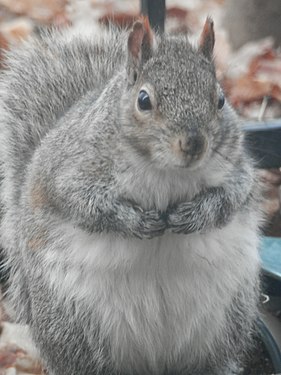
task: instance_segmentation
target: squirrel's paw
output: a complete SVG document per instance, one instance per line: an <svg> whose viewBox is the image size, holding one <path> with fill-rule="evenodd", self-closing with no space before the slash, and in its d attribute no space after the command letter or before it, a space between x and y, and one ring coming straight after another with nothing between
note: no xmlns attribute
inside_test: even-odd
<svg viewBox="0 0 281 375"><path fill-rule="evenodd" d="M137 208L135 209L139 211L138 230L136 234L139 238L143 238L150 239L154 237L160 236L165 233L164 232L167 227L167 225L165 219L161 213L157 211L153 210L146 211L140 210Z"/></svg>
<svg viewBox="0 0 281 375"><path fill-rule="evenodd" d="M158 211L154 210L145 210L140 207L135 205L130 202L123 203L120 211L122 211L123 223L124 234L136 237L142 239L150 239L164 234L167 224L164 215Z"/></svg>
<svg viewBox="0 0 281 375"><path fill-rule="evenodd" d="M198 230L198 223L200 222L200 218L196 216L198 216L198 212L195 213L193 204L190 202L184 202L186 203L181 203L174 207L169 210L167 217L167 226L171 232L175 233L179 233L188 234Z"/></svg>

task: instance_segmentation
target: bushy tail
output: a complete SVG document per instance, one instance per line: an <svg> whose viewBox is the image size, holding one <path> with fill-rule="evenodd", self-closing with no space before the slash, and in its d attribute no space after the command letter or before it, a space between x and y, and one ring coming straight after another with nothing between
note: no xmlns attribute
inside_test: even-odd
<svg viewBox="0 0 281 375"><path fill-rule="evenodd" d="M20 48L8 53L6 63L7 67L0 80L0 108L1 112L0 129L3 135L0 147L3 151L4 165L4 194L5 198L17 204L20 194L19 190L24 180L26 167L36 148L45 135L57 122L60 117L84 95L91 90L100 90L111 77L123 59L122 47L123 43L118 32L109 31L100 35L80 35L70 30L59 33L60 32L52 32L24 43Z"/></svg>
<svg viewBox="0 0 281 375"><path fill-rule="evenodd" d="M6 66L0 78L0 246L6 253L0 252L0 264L2 253L7 257L8 261L4 267L4 272L10 271L14 282L11 288L11 302L15 309L19 318L23 321L28 322L30 318L30 310L27 304L25 277L19 263L21 258L17 254L20 250L14 241L20 203L20 199L26 176L26 170L34 152L44 137L57 123L60 118L89 91L95 91L100 92L124 59L122 51L123 42L118 32L109 31L100 35L79 35L70 28L62 32L50 32L35 39L24 42L22 46L13 51L7 53Z"/></svg>

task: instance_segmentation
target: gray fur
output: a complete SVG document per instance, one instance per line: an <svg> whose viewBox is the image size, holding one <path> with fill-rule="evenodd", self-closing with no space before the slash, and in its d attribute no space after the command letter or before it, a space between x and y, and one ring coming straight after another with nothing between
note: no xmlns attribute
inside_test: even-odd
<svg viewBox="0 0 281 375"><path fill-rule="evenodd" d="M144 354L134 350L123 353L121 337L115 337L114 324L102 320L112 306L103 307L99 299L104 297L99 289L104 286L89 283L92 297L83 289L92 276L105 284L109 291L122 276L119 260L115 265L88 267L85 259L76 260L89 245L99 250L101 242L116 244L116 257L129 252L118 243L132 248L132 258L136 248L149 247L166 238L195 239L209 233L219 236L240 221L253 236L247 240L255 256L257 229L260 221L259 202L260 193L252 163L244 148L242 135L236 115L227 102L221 112L217 110L218 88L214 65L184 37L155 37L153 48L148 46L136 65L127 48L128 33L112 30L95 37L56 31L27 42L17 50L7 53L7 67L1 78L1 155L3 179L1 189L2 212L1 239L11 270L9 295L20 321L28 323L51 375L123 375L210 374L227 373L228 363L242 356L256 313L258 265L251 269L251 261L238 244L233 246L250 271L234 271L222 278L221 285L213 284L213 272L220 272L221 264L208 260L210 248L201 260L208 271L195 282L204 283L214 295L232 290L228 301L216 302L197 328L196 318L194 330L201 333L191 344L183 344L176 354L168 351L169 342L156 343L167 351ZM199 161L191 153L177 155L178 137L188 137L194 133L199 134L209 148ZM226 323L211 335L212 345L202 342L200 352L195 350L204 330L212 330L207 317L219 314ZM144 84L157 108L146 114L139 113L135 105L138 92ZM155 265L160 306L168 311L174 300L159 282L163 275L160 265ZM138 271L124 271L129 281L124 293L135 283ZM179 276L177 283L184 289L193 289L193 285L185 285ZM139 319L148 326L152 324L144 313ZM199 304L200 297L189 302L191 310ZM72 278L62 286L58 280L63 276ZM131 347L137 346L138 337L133 337ZM111 252L105 248L104 263ZM91 265L91 252L84 252ZM137 74L137 82L132 81L134 69ZM222 248L225 234L218 240ZM190 313L182 307L182 317ZM78 253L73 251L77 239ZM131 323L124 318L124 327ZM126 317L126 299L123 306ZM107 335L103 326L109 326ZM145 284L144 275L140 282Z"/></svg>

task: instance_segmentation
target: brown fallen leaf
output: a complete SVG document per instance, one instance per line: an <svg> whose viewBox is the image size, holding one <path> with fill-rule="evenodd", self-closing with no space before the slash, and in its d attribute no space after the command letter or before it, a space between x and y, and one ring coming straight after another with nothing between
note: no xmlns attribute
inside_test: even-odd
<svg viewBox="0 0 281 375"><path fill-rule="evenodd" d="M14 365L16 361L17 357L22 357L20 356L26 355L26 352L15 345L8 345L6 346L1 348L0 353L0 368L8 368Z"/></svg>
<svg viewBox="0 0 281 375"><path fill-rule="evenodd" d="M172 7L167 8L166 13L166 17L169 18L175 18L179 21L181 22L186 20L187 15L188 17L189 12L190 11L184 8L175 6L170 6Z"/></svg>
<svg viewBox="0 0 281 375"><path fill-rule="evenodd" d="M34 25L33 25L32 21L27 18L26 18L20 17L22 18L17 18L13 20L7 21L1 24L0 25L0 32L6 40L6 50L10 44L16 44L27 38L32 33Z"/></svg>
<svg viewBox="0 0 281 375"><path fill-rule="evenodd" d="M43 369L40 363L35 359L28 355L26 351L13 344L8 345L0 348L0 369L14 368L15 370L36 375L42 375Z"/></svg>
<svg viewBox="0 0 281 375"><path fill-rule="evenodd" d="M281 102L281 87L277 84L273 83L269 81L263 81L253 78L250 76L246 75L230 83L228 81L228 86L229 98L231 102L235 107L242 103L246 104L253 101L261 100L265 95Z"/></svg>
<svg viewBox="0 0 281 375"><path fill-rule="evenodd" d="M99 18L99 22L107 26L111 23L120 27L125 28L129 28L133 25L134 21L140 16L138 14L120 13L122 12L118 13L107 13Z"/></svg>
<svg viewBox="0 0 281 375"><path fill-rule="evenodd" d="M253 75L252 76L256 75L261 68L264 62L268 62L269 61L271 62L276 60L277 56L277 54L275 50L272 49L274 48L268 48L270 49L264 51L253 58L250 63L248 69L249 75Z"/></svg>
<svg viewBox="0 0 281 375"><path fill-rule="evenodd" d="M237 107L241 104L248 104L255 101L260 101L265 97L269 97L281 103L281 56L271 45L266 48L262 49L260 54L253 55L251 60L249 62L247 71L239 77L235 77L225 80L224 84L231 100L232 104Z"/></svg>
<svg viewBox="0 0 281 375"><path fill-rule="evenodd" d="M57 15L64 11L65 12L66 0L9 0L0 0L0 4L8 9L12 13L16 15L29 17L32 19L42 23L51 23Z"/></svg>

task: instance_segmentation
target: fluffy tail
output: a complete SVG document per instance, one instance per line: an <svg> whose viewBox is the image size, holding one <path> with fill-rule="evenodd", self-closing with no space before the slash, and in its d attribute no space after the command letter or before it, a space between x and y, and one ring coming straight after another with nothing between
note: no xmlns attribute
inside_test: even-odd
<svg viewBox="0 0 281 375"><path fill-rule="evenodd" d="M0 149L2 149L4 162L4 199L18 205L21 187L24 181L26 167L36 148L47 132L56 125L58 119L84 95L91 90L100 90L111 77L118 66L124 58L122 52L122 42L118 32L108 32L101 35L80 35L70 30L69 31L50 33L33 40L23 43L22 47L8 54L6 62L7 67L0 80L0 107L1 111L0 130L3 134L2 143L0 138Z"/></svg>
<svg viewBox="0 0 281 375"><path fill-rule="evenodd" d="M122 47L123 43L118 32L107 32L100 35L81 35L70 29L63 32L52 32L26 42L19 48L7 53L6 66L0 77L0 219L0 248L4 248L9 262L4 266L5 273L10 269L14 283L11 295L11 302L17 312L18 318L27 323L30 319L30 311L27 301L28 290L25 284L25 276L20 266L17 254L20 250L14 242L16 235L18 212L21 206L20 199L25 181L27 168L36 148L40 146L41 141L48 132L57 125L59 119L89 91L95 91L99 93L121 64L123 58Z"/></svg>

